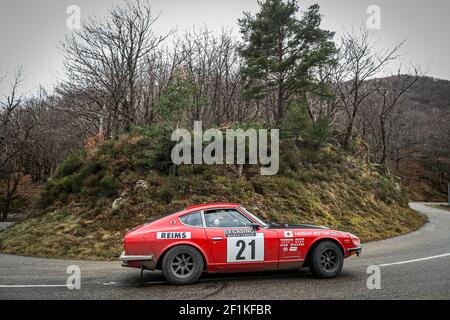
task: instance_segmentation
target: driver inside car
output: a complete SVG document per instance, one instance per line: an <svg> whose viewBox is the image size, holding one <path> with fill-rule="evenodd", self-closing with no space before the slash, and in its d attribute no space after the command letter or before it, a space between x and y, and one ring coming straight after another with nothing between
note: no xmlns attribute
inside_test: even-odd
<svg viewBox="0 0 450 320"><path fill-rule="evenodd" d="M207 224L208 226L217 227L232 227L236 224L233 221L232 217L224 211L221 211L217 212L212 212L207 214L206 217Z"/></svg>

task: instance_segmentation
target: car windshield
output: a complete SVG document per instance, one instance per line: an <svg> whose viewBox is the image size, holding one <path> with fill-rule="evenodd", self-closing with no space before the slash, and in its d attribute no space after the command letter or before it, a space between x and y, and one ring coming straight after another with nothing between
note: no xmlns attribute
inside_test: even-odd
<svg viewBox="0 0 450 320"><path fill-rule="evenodd" d="M254 214L250 212L250 211L243 207L240 207L250 216L258 223L263 227L267 227L268 225L269 224Z"/></svg>

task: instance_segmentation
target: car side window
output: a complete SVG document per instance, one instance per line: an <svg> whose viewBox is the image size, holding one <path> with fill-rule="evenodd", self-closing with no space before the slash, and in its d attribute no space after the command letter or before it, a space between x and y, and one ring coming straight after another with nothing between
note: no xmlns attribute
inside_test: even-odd
<svg viewBox="0 0 450 320"><path fill-rule="evenodd" d="M186 225L191 226L198 227L202 227L203 225L201 214L200 212L195 212L193 213L187 214L180 217L181 222Z"/></svg>
<svg viewBox="0 0 450 320"><path fill-rule="evenodd" d="M232 209L220 209L216 210L210 210L205 212L205 217L206 227L215 228L246 227L250 227L252 223L250 220L237 211Z"/></svg>

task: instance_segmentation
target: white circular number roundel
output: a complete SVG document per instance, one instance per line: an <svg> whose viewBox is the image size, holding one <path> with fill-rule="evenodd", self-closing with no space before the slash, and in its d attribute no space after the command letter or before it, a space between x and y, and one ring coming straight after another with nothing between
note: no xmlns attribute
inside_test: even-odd
<svg viewBox="0 0 450 320"><path fill-rule="evenodd" d="M234 237L227 237L227 262L249 262L264 261L264 233L258 233L254 236Z"/></svg>

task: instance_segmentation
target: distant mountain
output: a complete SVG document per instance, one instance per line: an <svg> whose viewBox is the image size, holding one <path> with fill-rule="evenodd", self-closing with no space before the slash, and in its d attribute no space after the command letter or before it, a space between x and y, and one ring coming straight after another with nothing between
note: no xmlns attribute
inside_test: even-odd
<svg viewBox="0 0 450 320"><path fill-rule="evenodd" d="M409 131L411 135L416 131L416 139L419 139L420 143L403 162L401 167L396 169L394 173L402 178L402 185L409 190L413 200L436 201L444 201L447 197L447 184L450 180L450 81L428 77L421 77L404 97L405 103L410 107L408 111L411 119L415 118L415 130Z"/></svg>
<svg viewBox="0 0 450 320"><path fill-rule="evenodd" d="M411 91L407 93L405 99L411 103L409 104L417 110L425 110L429 108L434 108L442 110L450 111L450 81L435 78L427 77L421 77L416 83L413 87Z"/></svg>

